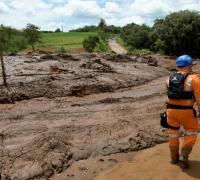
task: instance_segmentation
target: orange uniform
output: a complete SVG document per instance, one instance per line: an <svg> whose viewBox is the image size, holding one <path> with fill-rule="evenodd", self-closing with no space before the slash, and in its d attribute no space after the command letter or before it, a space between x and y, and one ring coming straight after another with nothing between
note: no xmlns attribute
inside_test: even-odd
<svg viewBox="0 0 200 180"><path fill-rule="evenodd" d="M197 138L198 122L193 109L169 109L171 108L167 109L167 120L168 124L174 127L178 127L182 125L186 132L185 131L184 141L181 154L184 156L188 157ZM168 98L167 103L174 105L183 106L193 106L196 101L196 105L200 105L200 78L195 74L189 74L185 80L184 83L184 91L193 91L194 95L194 99L169 99ZM169 143L172 160L177 160L179 157L179 130L168 129L169 139ZM186 69L179 69L179 72L184 73L186 73ZM167 85L168 87L169 82L168 80Z"/></svg>

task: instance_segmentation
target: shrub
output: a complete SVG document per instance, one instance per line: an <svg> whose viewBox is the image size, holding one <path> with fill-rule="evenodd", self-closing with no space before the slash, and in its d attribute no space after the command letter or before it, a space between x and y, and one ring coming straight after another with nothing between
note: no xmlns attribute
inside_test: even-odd
<svg viewBox="0 0 200 180"><path fill-rule="evenodd" d="M90 36L83 41L83 46L86 51L90 52L94 52L95 49L100 40L99 41L99 37L95 35L96 36Z"/></svg>

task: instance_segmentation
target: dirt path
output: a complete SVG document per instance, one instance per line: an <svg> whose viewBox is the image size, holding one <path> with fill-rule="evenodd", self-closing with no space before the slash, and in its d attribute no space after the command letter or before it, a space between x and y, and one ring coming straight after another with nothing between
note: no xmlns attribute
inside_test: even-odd
<svg viewBox="0 0 200 180"><path fill-rule="evenodd" d="M112 50L113 51L118 54L126 54L127 52L125 49L116 42L116 39L110 39L109 41L109 45Z"/></svg>
<svg viewBox="0 0 200 180"><path fill-rule="evenodd" d="M120 180L156 180L160 179L171 180L173 177L177 180L195 180L200 179L200 154L199 156L200 141L198 140L196 145L195 146L191 155L191 168L187 170L182 171L179 165L173 165L169 163L169 157L170 157L168 148L168 144L157 145L156 147L145 150L134 157L131 161L122 163L117 165L113 168L104 172L96 178L94 179L97 180L113 180L111 179Z"/></svg>

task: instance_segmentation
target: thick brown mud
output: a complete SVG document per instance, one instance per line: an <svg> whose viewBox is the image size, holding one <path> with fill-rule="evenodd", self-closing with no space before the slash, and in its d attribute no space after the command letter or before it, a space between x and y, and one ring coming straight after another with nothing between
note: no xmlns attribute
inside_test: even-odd
<svg viewBox="0 0 200 180"><path fill-rule="evenodd" d="M120 153L138 151L166 141L166 136L160 131L159 120L159 113L164 109L165 95L165 81L169 71L153 58L146 58L121 55L75 54L67 54L63 55L47 55L28 57L21 56L13 57L7 57L6 64L9 84L15 104L0 104L0 157L1 161L0 165L1 179L14 179L18 180L29 179L47 179L51 177L53 179L91 179L99 173L101 169L92 168L89 162L94 160L106 165L111 166L115 164L123 158L115 157ZM8 102L10 97L1 87L0 101L4 103ZM78 166L78 169L72 173L74 166ZM124 158L130 158L128 155Z"/></svg>

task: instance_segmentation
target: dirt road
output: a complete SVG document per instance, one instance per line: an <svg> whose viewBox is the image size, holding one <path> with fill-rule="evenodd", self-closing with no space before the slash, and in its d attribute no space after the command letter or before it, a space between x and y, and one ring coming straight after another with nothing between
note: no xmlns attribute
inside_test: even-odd
<svg viewBox="0 0 200 180"><path fill-rule="evenodd" d="M117 165L113 168L104 172L96 178L94 179L97 180L113 180L111 179L120 180L156 180L160 179L171 180L173 177L177 180L195 180L200 179L200 171L199 173L200 165L200 158L199 154L200 142L198 139L197 144L196 144L191 155L190 169L189 169L182 171L179 165L173 165L169 163L169 156L168 144L157 145L156 147L145 150L137 155L128 162L125 162Z"/></svg>
<svg viewBox="0 0 200 180"><path fill-rule="evenodd" d="M127 52L125 49L116 42L116 39L109 39L109 45L113 52L117 53L118 54L126 54Z"/></svg>

